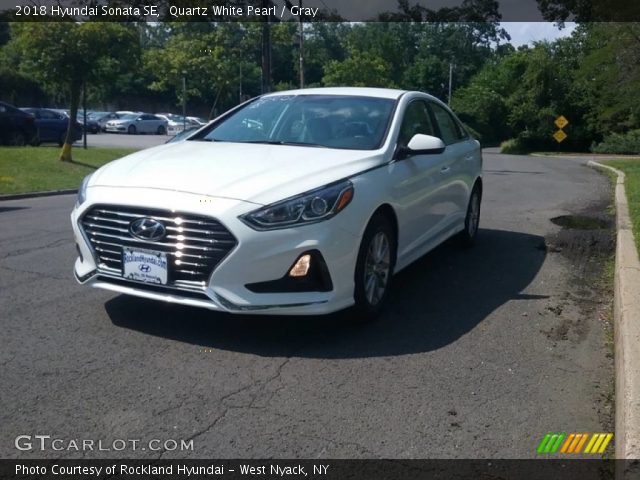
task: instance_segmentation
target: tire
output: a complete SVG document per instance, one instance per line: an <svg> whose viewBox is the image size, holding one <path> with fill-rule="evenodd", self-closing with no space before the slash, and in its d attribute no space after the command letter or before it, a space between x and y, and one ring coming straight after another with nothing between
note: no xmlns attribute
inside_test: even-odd
<svg viewBox="0 0 640 480"><path fill-rule="evenodd" d="M135 126L134 125L130 125L127 130L128 134L133 135L135 135L137 132L137 130Z"/></svg>
<svg viewBox="0 0 640 480"><path fill-rule="evenodd" d="M166 135L166 130L164 126L160 125L157 130L157 134L160 135Z"/></svg>
<svg viewBox="0 0 640 480"><path fill-rule="evenodd" d="M11 135L10 140L10 145L17 146L25 146L26 144L26 138L24 134L20 131L16 131Z"/></svg>
<svg viewBox="0 0 640 480"><path fill-rule="evenodd" d="M476 184L473 189L470 198L464 224L464 230L457 235L461 246L468 248L474 245L477 237L480 219L481 201L481 188Z"/></svg>
<svg viewBox="0 0 640 480"><path fill-rule="evenodd" d="M354 320L359 323L369 322L375 320L383 309L388 293L395 264L396 250L397 246L395 233L390 222L385 215L380 213L373 216L366 229L362 239L356 263L354 282L355 282L354 295L355 305L352 310Z"/></svg>

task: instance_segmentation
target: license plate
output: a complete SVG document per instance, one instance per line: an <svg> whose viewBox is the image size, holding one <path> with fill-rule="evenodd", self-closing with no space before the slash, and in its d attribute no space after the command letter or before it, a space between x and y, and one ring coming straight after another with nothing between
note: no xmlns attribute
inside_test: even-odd
<svg viewBox="0 0 640 480"><path fill-rule="evenodd" d="M164 285L167 284L168 269L166 253L154 251L123 248L123 275L125 279L148 283Z"/></svg>

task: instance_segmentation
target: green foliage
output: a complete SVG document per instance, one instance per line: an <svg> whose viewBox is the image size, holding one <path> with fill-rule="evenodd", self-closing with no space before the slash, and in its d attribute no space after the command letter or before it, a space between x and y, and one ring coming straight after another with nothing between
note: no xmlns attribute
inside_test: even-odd
<svg viewBox="0 0 640 480"><path fill-rule="evenodd" d="M521 139L517 138L515 139L511 139L504 141L500 144L500 152L504 154L526 154L531 151L524 145Z"/></svg>
<svg viewBox="0 0 640 480"><path fill-rule="evenodd" d="M13 70L0 69L0 99L14 105L21 105L38 106L46 104L48 97L41 88L39 83L30 77Z"/></svg>
<svg viewBox="0 0 640 480"><path fill-rule="evenodd" d="M605 137L605 139L599 144L593 147L591 151L598 153L623 154L640 154L640 129L629 131L623 134L613 133Z"/></svg>
<svg viewBox="0 0 640 480"><path fill-rule="evenodd" d="M639 253L640 251L640 158L630 159L611 161L606 163L625 172L625 189L627 196L635 240Z"/></svg>
<svg viewBox="0 0 640 480"><path fill-rule="evenodd" d="M369 52L366 53L354 51L349 58L341 62L335 60L328 63L325 68L325 74L323 79L325 86L352 86L383 87L392 88L396 86L389 77L391 66L383 59Z"/></svg>

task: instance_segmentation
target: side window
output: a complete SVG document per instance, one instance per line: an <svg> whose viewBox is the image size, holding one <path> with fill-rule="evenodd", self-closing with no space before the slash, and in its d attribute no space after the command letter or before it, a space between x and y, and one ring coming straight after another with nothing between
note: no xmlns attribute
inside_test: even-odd
<svg viewBox="0 0 640 480"><path fill-rule="evenodd" d="M436 121L439 127L443 142L447 145L455 143L467 137L451 114L441 106L434 103L430 103L430 107L434 115Z"/></svg>
<svg viewBox="0 0 640 480"><path fill-rule="evenodd" d="M46 110L41 110L40 112L39 110L40 118L43 119L48 120L59 119L60 117L58 116L53 112Z"/></svg>
<svg viewBox="0 0 640 480"><path fill-rule="evenodd" d="M410 103L405 111L403 120L401 125L400 132L398 139L398 143L402 145L407 145L408 143L415 134L422 134L434 136L435 132L425 102L418 100Z"/></svg>

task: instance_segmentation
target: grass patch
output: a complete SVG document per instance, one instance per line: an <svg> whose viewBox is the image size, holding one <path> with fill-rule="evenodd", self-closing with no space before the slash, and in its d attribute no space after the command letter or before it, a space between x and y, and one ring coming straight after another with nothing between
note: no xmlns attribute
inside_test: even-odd
<svg viewBox="0 0 640 480"><path fill-rule="evenodd" d="M116 148L90 148L86 150L79 148L73 148L73 163L59 161L60 148L54 147L0 147L0 194L11 194L77 188L84 177L106 163L136 151L132 149Z"/></svg>
<svg viewBox="0 0 640 480"><path fill-rule="evenodd" d="M627 196L635 241L638 249L640 252L640 158L631 159L607 161L606 164L625 172L625 188Z"/></svg>

